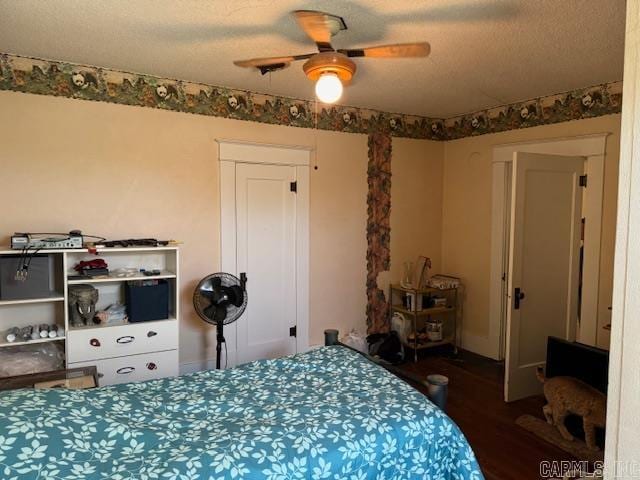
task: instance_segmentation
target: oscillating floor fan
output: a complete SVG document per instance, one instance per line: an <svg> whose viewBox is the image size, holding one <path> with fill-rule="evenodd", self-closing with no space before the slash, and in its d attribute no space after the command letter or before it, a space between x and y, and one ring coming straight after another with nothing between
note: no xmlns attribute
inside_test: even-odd
<svg viewBox="0 0 640 480"><path fill-rule="evenodd" d="M223 327L237 320L243 313L247 305L246 276L243 272L239 279L232 274L219 272L209 275L201 280L195 289L193 299L194 307L199 316L206 322L216 326L217 337L216 356L216 368L221 369L221 357L222 345L225 341L223 333Z"/></svg>

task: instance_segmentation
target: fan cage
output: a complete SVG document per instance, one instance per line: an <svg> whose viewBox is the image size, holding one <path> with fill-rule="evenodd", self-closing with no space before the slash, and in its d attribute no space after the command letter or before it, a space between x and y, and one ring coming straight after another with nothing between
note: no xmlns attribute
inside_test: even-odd
<svg viewBox="0 0 640 480"><path fill-rule="evenodd" d="M227 305L227 315L222 324L227 325L237 320L242 314L246 308L247 302L247 293L240 280L235 276L228 273L221 272L209 275L201 280L195 289L193 301L195 310L203 321L216 326L217 322L206 315L204 310L211 305L210 300L201 292L211 292L214 290L213 283L213 279L219 279L223 287L239 286L243 287L243 303L238 307L232 304Z"/></svg>

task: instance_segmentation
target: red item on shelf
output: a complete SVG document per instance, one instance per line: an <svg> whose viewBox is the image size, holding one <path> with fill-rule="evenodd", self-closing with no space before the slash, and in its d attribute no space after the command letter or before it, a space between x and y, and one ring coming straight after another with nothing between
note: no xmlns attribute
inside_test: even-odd
<svg viewBox="0 0 640 480"><path fill-rule="evenodd" d="M89 261L82 261L77 264L74 268L78 273L82 273L86 270L93 269L104 269L108 268L107 263L102 259L96 259Z"/></svg>

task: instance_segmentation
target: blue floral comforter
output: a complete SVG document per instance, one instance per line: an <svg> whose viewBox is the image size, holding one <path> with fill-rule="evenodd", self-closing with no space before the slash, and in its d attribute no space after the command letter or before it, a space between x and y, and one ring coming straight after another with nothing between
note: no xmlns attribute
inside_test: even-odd
<svg viewBox="0 0 640 480"><path fill-rule="evenodd" d="M160 479L256 479L279 480L308 479L483 479L471 448L457 426L446 415L412 387L356 353L341 347L323 347L304 354L267 361L260 361L225 371L206 371L174 378L86 390L20 390L0 394L0 479L18 479Z"/></svg>

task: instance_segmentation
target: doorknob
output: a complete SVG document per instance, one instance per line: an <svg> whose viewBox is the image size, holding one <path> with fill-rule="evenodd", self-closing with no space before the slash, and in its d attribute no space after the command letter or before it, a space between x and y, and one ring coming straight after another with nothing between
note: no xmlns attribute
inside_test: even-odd
<svg viewBox="0 0 640 480"><path fill-rule="evenodd" d="M515 288L514 291L514 309L519 309L520 307L520 301L525 298L525 295L523 291L522 293L520 288Z"/></svg>

